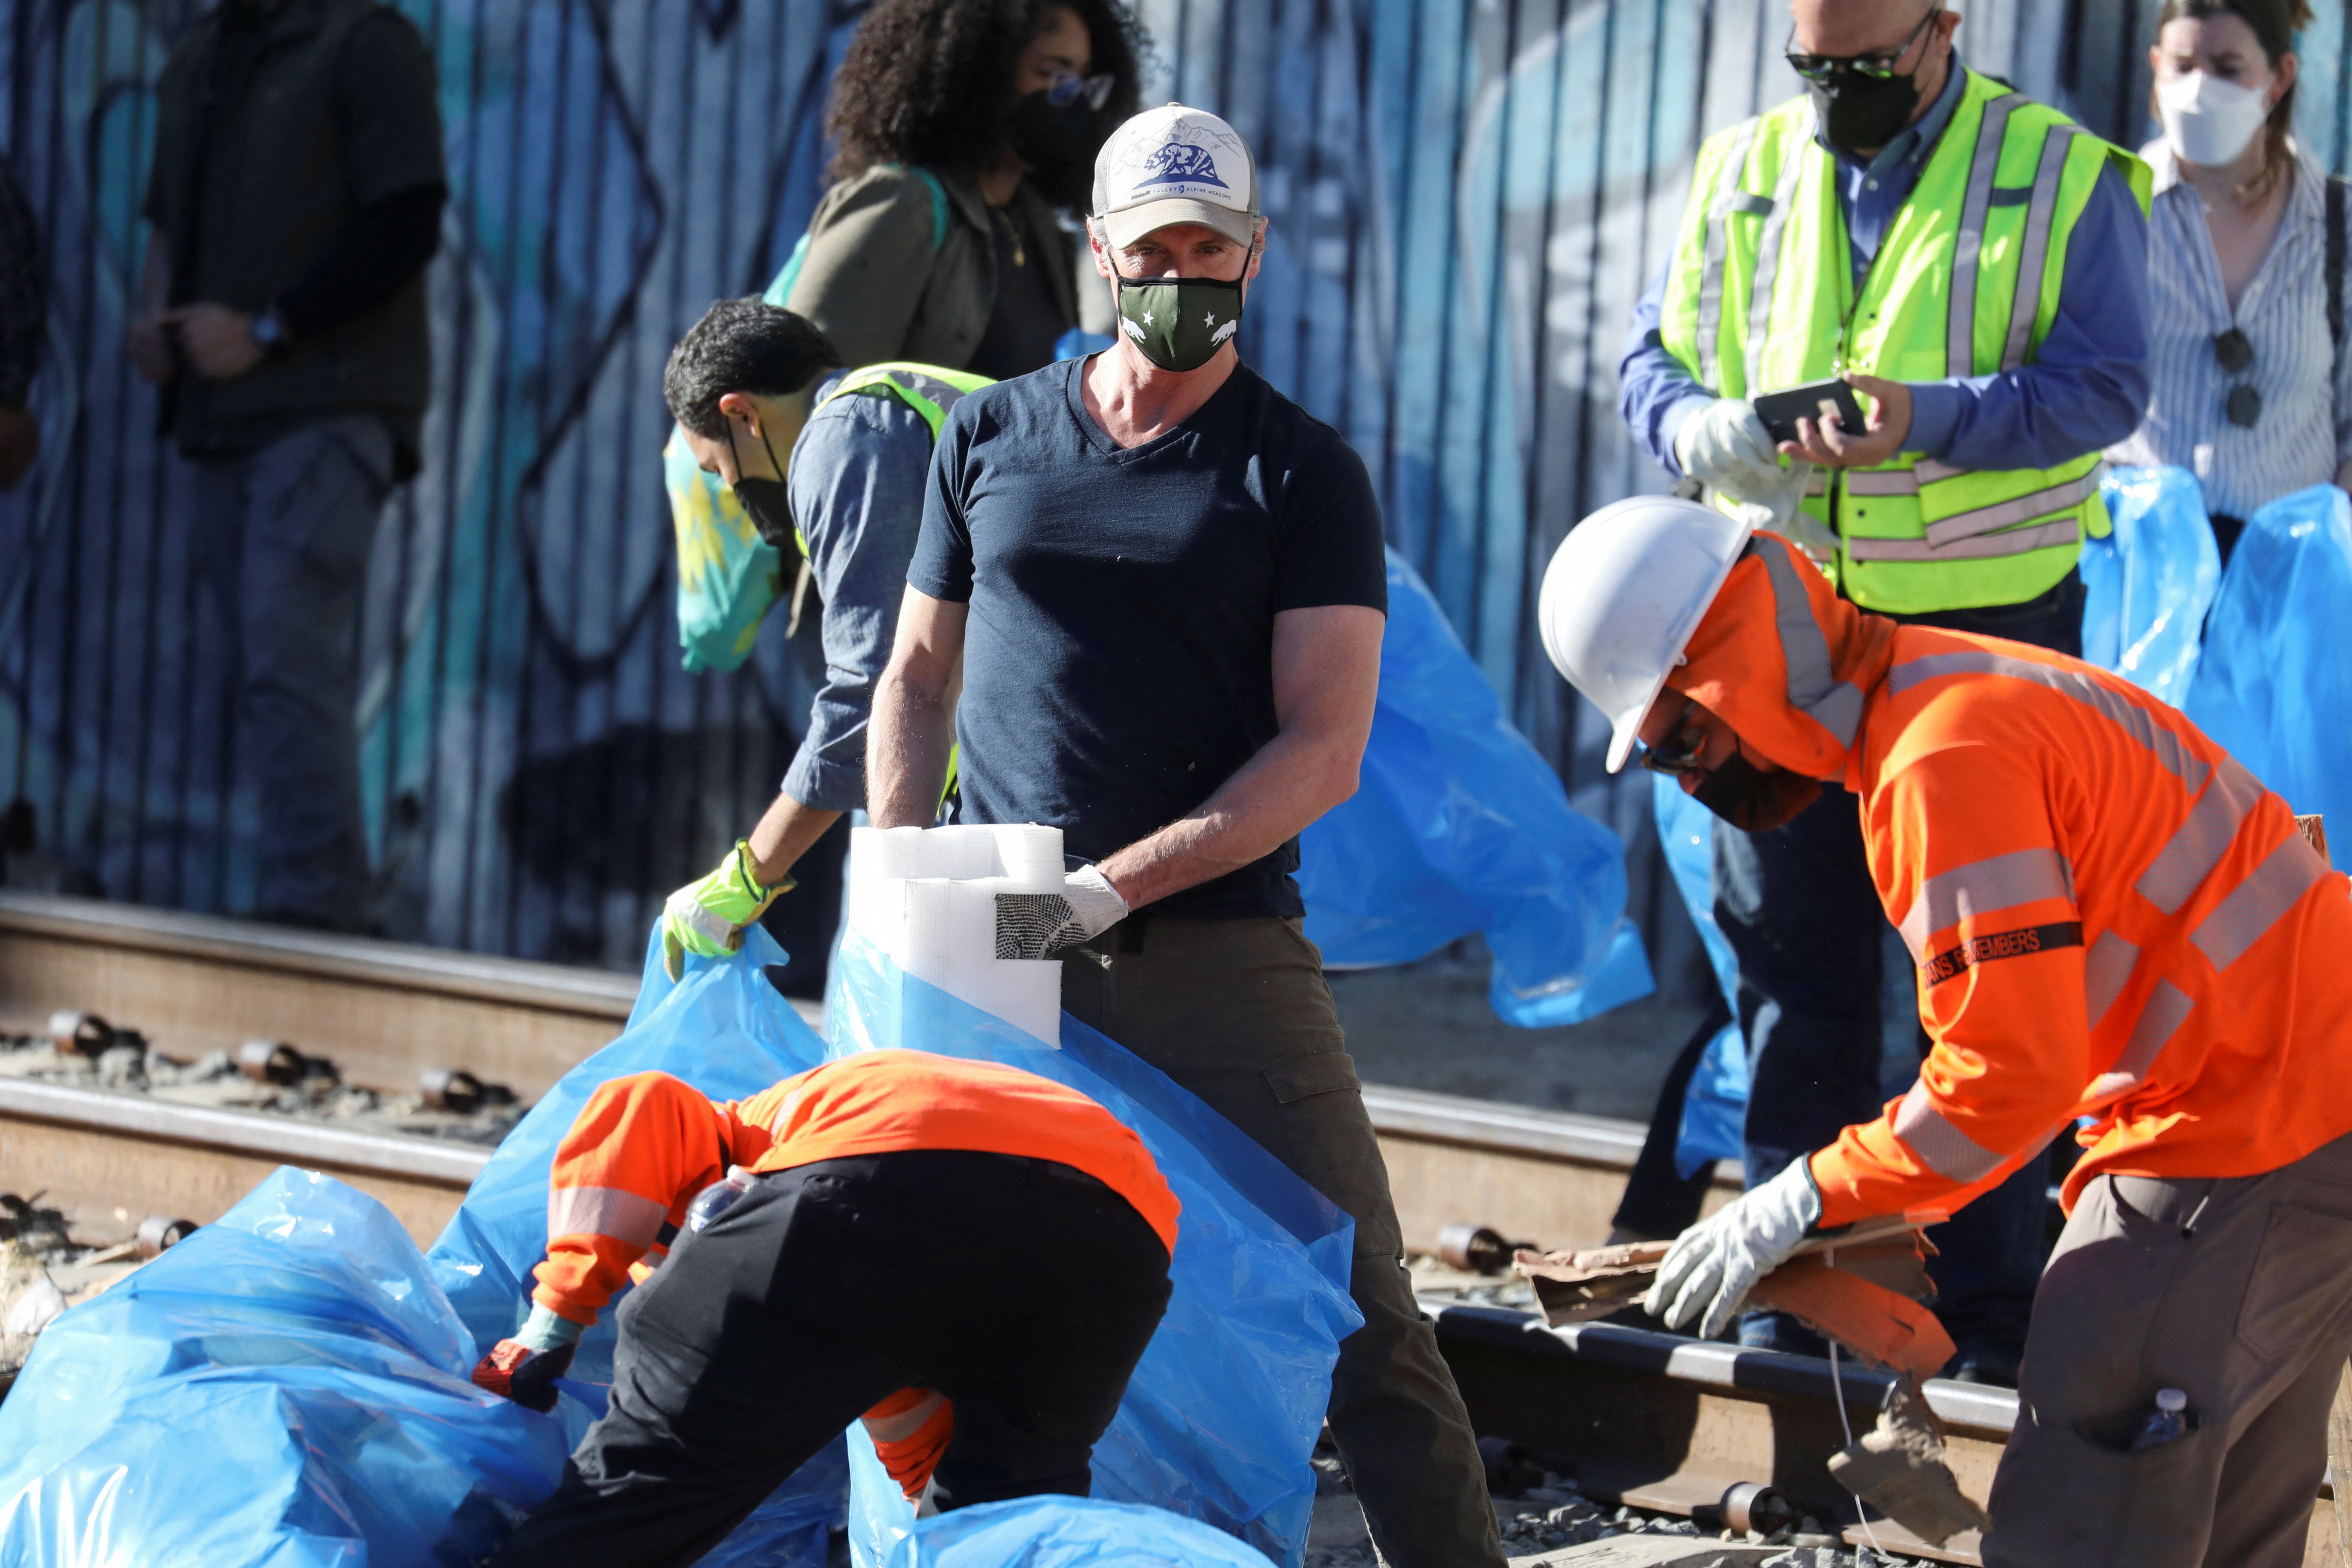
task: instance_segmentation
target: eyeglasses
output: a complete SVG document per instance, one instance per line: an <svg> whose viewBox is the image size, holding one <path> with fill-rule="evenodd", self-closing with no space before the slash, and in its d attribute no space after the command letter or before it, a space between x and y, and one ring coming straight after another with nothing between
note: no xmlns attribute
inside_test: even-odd
<svg viewBox="0 0 2352 1568"><path fill-rule="evenodd" d="M2240 375L2252 370L2255 361L2254 348L2242 329L2234 326L2212 338L2216 359L2224 372ZM2263 404L2259 389L2250 382L2241 382L2231 388L2225 399L2224 412L2231 423L2242 427L2252 427L2258 422Z"/></svg>
<svg viewBox="0 0 2352 1568"><path fill-rule="evenodd" d="M1895 75L1898 62L1907 54L1940 14L1941 4L1935 5L1902 45L1895 48L1846 57L1808 54L1783 49L1790 67L1801 77L1812 81L1825 81L1833 77L1850 74L1885 79ZM1793 26L1790 37L1793 42Z"/></svg>
<svg viewBox="0 0 2352 1568"><path fill-rule="evenodd" d="M1064 107L1083 97L1089 109L1098 110L1104 107L1116 83L1116 76L1109 74L1081 76L1074 72L1057 70L1053 74L1046 90L1048 101L1055 107Z"/></svg>
<svg viewBox="0 0 2352 1568"><path fill-rule="evenodd" d="M1705 772L1697 759L1707 739L1704 726L1696 721L1698 710L1695 700L1687 700L1671 731L1660 745L1654 748L1637 739L1634 749L1643 766L1652 772L1672 775L1696 774Z"/></svg>

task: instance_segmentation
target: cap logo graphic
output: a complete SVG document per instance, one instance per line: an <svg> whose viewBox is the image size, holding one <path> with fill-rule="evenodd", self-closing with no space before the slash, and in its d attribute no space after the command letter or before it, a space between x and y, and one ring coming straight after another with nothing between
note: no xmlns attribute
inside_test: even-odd
<svg viewBox="0 0 2352 1568"><path fill-rule="evenodd" d="M1170 142L1154 151L1144 161L1143 176L1133 188L1137 193L1154 185L1202 184L1222 190L1231 189L1218 176L1208 148L1182 142Z"/></svg>

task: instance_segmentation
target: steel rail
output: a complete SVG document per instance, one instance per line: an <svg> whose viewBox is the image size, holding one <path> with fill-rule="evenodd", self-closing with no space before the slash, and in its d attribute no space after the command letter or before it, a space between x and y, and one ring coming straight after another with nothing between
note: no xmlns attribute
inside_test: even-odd
<svg viewBox="0 0 2352 1568"><path fill-rule="evenodd" d="M1601 1321L1552 1328L1529 1312L1425 1298L1421 1301L1480 1435L1507 1437L1575 1471L1579 1489L1594 1499L1684 1515L1717 1503L1734 1482L1769 1482L1816 1520L1833 1522L1850 1542L1864 1542L1854 1502L1831 1478L1826 1461L1845 1444L1848 1423L1857 1436L1874 1425L1894 1377L1843 1361L1834 1375L1828 1361L1691 1339ZM1964 1492L1982 1503L2021 1405L2013 1390L1931 1379L1921 1391L1947 1430L1947 1458ZM1973 1532L1933 1549L1900 1527L1875 1516L1870 1528L1887 1549L1940 1563L1981 1564ZM2306 1568L2337 1568L2333 1489L2323 1485L2315 1507L2304 1559Z"/></svg>
<svg viewBox="0 0 2352 1568"><path fill-rule="evenodd" d="M422 1246L436 1236L489 1157L488 1150L430 1139L371 1132L257 1112L180 1104L148 1097L21 1079L0 1079L0 1185L66 1212L77 1237L100 1241L128 1234L147 1215L168 1215L205 1223L216 1218L278 1165L291 1164L333 1175L383 1201Z"/></svg>
<svg viewBox="0 0 2352 1568"><path fill-rule="evenodd" d="M412 1091L425 1068L458 1067L531 1099L618 1032L635 1005L636 980L625 974L276 928L246 921L69 898L0 892L0 1024L37 1032L56 1010L96 1012L179 1057L235 1047L250 1038L279 1039L333 1061L347 1082ZM1493 1226L1511 1238L1565 1245L1601 1239L1645 1131L1633 1123L1374 1085L1364 1099L1382 1146L1407 1246L1431 1251L1444 1226L1465 1220ZM38 1177L0 1160L0 1191L40 1184ZM795 1001L802 1017L822 1033L822 1009ZM1738 1190L1737 1172L1725 1169L1717 1184L1724 1195Z"/></svg>

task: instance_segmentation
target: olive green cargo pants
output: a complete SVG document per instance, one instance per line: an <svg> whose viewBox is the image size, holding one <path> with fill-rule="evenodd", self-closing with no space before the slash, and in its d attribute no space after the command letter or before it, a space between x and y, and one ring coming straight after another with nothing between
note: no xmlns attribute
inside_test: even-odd
<svg viewBox="0 0 2352 1568"><path fill-rule="evenodd" d="M1493 1568L1504 1560L1473 1433L1459 1392L1412 1293L1388 1179L1317 951L1297 921L1268 918L1218 921L1153 918L1147 910L1064 958L1064 1008L1183 1085L1353 1217L1356 1226L1351 1291L1366 1324L1340 1344L1328 1417L1381 1558L1394 1568Z"/></svg>
<svg viewBox="0 0 2352 1568"><path fill-rule="evenodd" d="M2021 1412L1992 1486L1984 1563L2003 1568L2299 1568L2318 1485L2326 1472L2328 1410L2352 1348L2352 1135L2271 1173L2238 1178L2180 1179L2100 1176L2084 1189L2038 1288L2020 1382ZM2123 1447L2131 1425L2166 1386L2184 1391L2195 1426L2185 1437L2136 1453Z"/></svg>

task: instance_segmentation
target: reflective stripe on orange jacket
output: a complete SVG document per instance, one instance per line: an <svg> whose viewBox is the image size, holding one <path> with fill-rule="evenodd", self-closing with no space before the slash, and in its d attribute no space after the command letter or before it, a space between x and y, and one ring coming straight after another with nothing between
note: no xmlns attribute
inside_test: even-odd
<svg viewBox="0 0 2352 1568"><path fill-rule="evenodd" d="M609 1081L596 1089L559 1145L550 1176L548 1257L537 1266L533 1300L570 1321L590 1325L643 1258L662 1249L665 1226L675 1232L694 1197L736 1164L761 1173L849 1155L921 1150L993 1152L1051 1160L1093 1174L1133 1206L1173 1253L1180 1205L1138 1136L1100 1105L1075 1090L1020 1069L912 1051L890 1050L858 1054L794 1076L741 1101L715 1102L671 1075L649 1071ZM952 1429L952 1413L929 1390L900 1390L866 1417L886 1465L912 1496L919 1492Z"/></svg>
<svg viewBox="0 0 2352 1568"><path fill-rule="evenodd" d="M1845 604L1785 541L1759 534L1705 618L1671 684L1721 715L1752 749L1781 765L1840 781L1858 797L1873 880L1919 968L1921 1018L1936 1043L1910 1092L1811 1158L1828 1226L1919 1207L1953 1207L1990 1188L2083 1116L2085 1155L2064 1185L2066 1205L2099 1173L2227 1177L2273 1171L2352 1130L2352 884L2327 868L2294 829L2290 808L2175 710L2084 662L2002 640L1894 624Z"/></svg>

